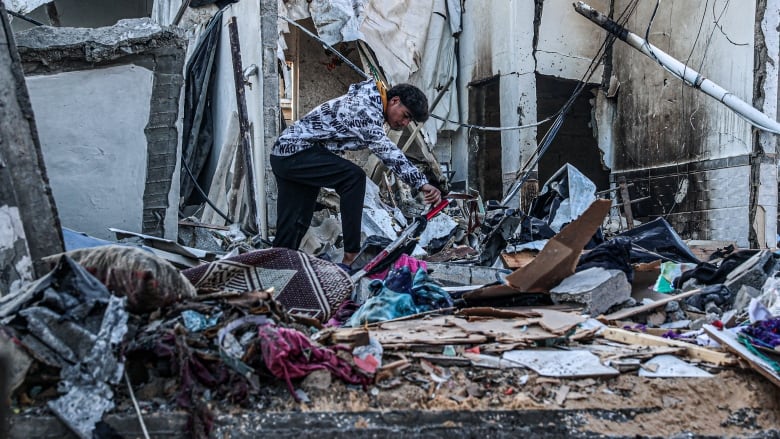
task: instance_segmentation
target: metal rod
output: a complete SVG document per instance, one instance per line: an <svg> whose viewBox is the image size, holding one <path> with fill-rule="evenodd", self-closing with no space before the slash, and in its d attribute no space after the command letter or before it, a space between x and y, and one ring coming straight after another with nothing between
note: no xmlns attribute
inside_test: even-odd
<svg viewBox="0 0 780 439"><path fill-rule="evenodd" d="M6 10L7 13L12 16L21 19L37 26L44 26L45 24L36 20L33 19L26 16L10 10Z"/></svg>
<svg viewBox="0 0 780 439"><path fill-rule="evenodd" d="M261 230L257 213L257 203L252 155L251 131L248 114L245 90L245 83L242 64L238 29L236 17L231 17L229 24L229 31L235 83L237 109L238 109L241 143L241 150L243 154L243 164L246 177L247 188L247 192L249 196L249 209L250 221L256 228L258 232Z"/></svg>
<svg viewBox="0 0 780 439"><path fill-rule="evenodd" d="M780 134L780 123L779 123L717 84L705 78L699 73L651 44L646 40L629 31L600 12L581 1L574 4L575 10L593 22L616 36L631 46L657 62L676 77L688 85L698 89L722 103L756 127L762 130L776 134Z"/></svg>
<svg viewBox="0 0 780 439"><path fill-rule="evenodd" d="M355 65L347 58L334 48L323 40L318 36L311 32L307 29L294 21L283 15L278 15L278 17L286 21L299 29L322 44L326 48L337 56L347 65L365 78L363 79L369 79L370 75L366 74L363 70L359 68Z"/></svg>
<svg viewBox="0 0 780 439"><path fill-rule="evenodd" d="M175 17L174 18L172 24L176 26L178 26L186 10L189 6L191 2L191 0L184 0L180 6Z"/></svg>

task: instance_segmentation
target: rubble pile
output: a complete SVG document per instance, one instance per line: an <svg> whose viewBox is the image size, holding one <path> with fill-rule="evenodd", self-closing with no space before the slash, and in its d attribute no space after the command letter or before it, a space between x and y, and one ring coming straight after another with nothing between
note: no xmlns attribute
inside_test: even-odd
<svg viewBox="0 0 780 439"><path fill-rule="evenodd" d="M604 393L614 393L636 377L714 379L745 366L780 387L780 279L777 254L773 251L687 246L662 218L618 232L605 232L612 216L612 202L595 197L595 186L568 164L545 185L527 213L497 205L488 210L477 195L451 194L451 204L438 216L425 221L396 252L382 252L419 214L407 216L381 202L378 191L365 224L366 244L349 272L332 261L338 257L338 235L330 230L336 217L322 211L306 242L308 252L269 248L265 242L226 228L202 227L190 220L183 235L198 248L138 235L121 243L90 242L51 259L52 273L0 299L0 343L14 360L10 387L16 411L40 409L44 405L81 438L105 431L104 414L133 405L141 422L147 413L163 409L187 411L191 435L205 438L215 431L215 409L227 406L282 410L286 404L306 405L315 396L345 389L365 394L378 407L426 408L391 395L382 403L384 392L414 388L418 398L445 401L453 407L471 409L485 398L487 407L511 400L510 409L573 406Z"/></svg>

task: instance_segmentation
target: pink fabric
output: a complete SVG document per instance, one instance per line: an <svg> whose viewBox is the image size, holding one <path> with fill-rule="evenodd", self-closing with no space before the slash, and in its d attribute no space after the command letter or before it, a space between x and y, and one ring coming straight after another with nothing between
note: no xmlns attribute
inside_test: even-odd
<svg viewBox="0 0 780 439"><path fill-rule="evenodd" d="M427 264L425 261L419 260L406 254L402 254L396 261L393 265L394 269L400 268L404 266L408 266L410 268L410 272L414 274L420 268L427 270ZM389 272L389 269L387 269L369 276L369 278L373 279L377 279L384 280Z"/></svg>
<svg viewBox="0 0 780 439"><path fill-rule="evenodd" d="M278 328L272 325L262 325L258 328L264 364L276 378L284 379L290 392L297 401L297 399L291 380L304 377L315 370L328 369L332 374L348 383L365 385L370 382L370 378L353 371L351 364L345 360L337 356L333 350L313 346L305 335L295 330L284 328ZM334 346L335 350L350 350L344 346Z"/></svg>

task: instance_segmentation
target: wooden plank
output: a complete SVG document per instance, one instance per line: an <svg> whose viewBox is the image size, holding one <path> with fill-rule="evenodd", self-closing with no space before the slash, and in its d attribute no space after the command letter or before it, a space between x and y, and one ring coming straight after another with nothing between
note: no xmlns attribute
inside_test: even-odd
<svg viewBox="0 0 780 439"><path fill-rule="evenodd" d="M603 329L600 335L605 339L631 345L648 346L666 346L683 347L689 357L697 359L721 366L732 365L736 364L736 359L731 354L715 351L686 342L650 335L633 332L621 329L608 327Z"/></svg>
<svg viewBox="0 0 780 439"><path fill-rule="evenodd" d="M604 322L622 320L628 317L648 311L657 308L670 302L686 298L694 295L700 292L700 289L693 290L676 295L670 295L669 297L647 304L635 307L623 309L611 314L605 316L603 315L598 317L598 320Z"/></svg>
<svg viewBox="0 0 780 439"><path fill-rule="evenodd" d="M748 362L749 366L765 377L780 388L780 376L762 359L751 352L737 339L736 335L729 331L722 331L711 325L704 325L705 332L716 341L722 345L728 350L733 352L741 358Z"/></svg>
<svg viewBox="0 0 780 439"><path fill-rule="evenodd" d="M369 331L365 328L329 328L317 333L317 337L312 339L314 339L322 344L346 344L352 346L363 346L369 344Z"/></svg>

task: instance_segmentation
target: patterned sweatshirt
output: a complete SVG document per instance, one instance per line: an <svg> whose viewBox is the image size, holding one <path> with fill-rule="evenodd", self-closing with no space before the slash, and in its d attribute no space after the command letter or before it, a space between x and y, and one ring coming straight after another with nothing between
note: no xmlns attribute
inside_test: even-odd
<svg viewBox="0 0 780 439"><path fill-rule="evenodd" d="M275 143L271 154L277 156L290 156L318 144L335 153L358 150L368 148L395 174L407 184L416 189L429 182L426 178L405 156L395 143L389 139L383 128L384 122L383 102L376 84L372 79L349 86L347 94L324 103L290 126L282 133Z"/></svg>

